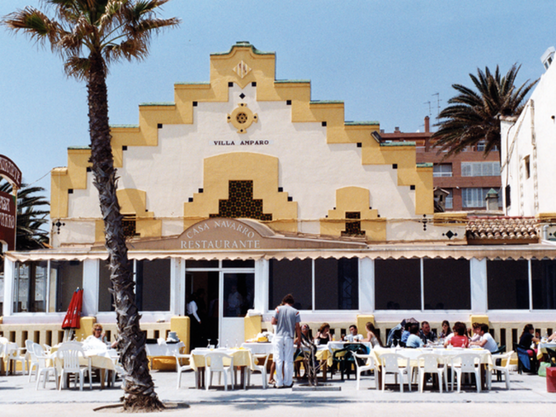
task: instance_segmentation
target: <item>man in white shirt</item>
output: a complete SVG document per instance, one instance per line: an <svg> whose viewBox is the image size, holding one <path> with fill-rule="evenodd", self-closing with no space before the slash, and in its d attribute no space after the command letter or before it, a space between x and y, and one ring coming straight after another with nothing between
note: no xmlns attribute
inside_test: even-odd
<svg viewBox="0 0 556 417"><path fill-rule="evenodd" d="M297 340L301 341L300 320L299 311L293 308L294 300L293 295L287 294L282 301L283 305L277 307L272 317L271 324L277 325L275 335L273 339L274 349L274 360L276 364L276 388L290 388L293 384L293 373L294 337L297 336Z"/></svg>
<svg viewBox="0 0 556 417"><path fill-rule="evenodd" d="M487 324L481 324L480 328L479 333L481 337L480 337L479 341L470 343L471 346L478 346L488 350L491 352L498 350L498 346L496 342L492 337L489 332L489 328Z"/></svg>

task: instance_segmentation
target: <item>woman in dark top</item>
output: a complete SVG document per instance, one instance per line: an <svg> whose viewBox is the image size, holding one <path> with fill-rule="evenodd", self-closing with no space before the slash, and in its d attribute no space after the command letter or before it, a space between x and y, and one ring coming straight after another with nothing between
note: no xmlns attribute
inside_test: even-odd
<svg viewBox="0 0 556 417"><path fill-rule="evenodd" d="M527 324L524 328L521 336L519 341L519 345L526 349L530 350L531 348L532 342L538 343L539 339L534 336L534 328L532 324Z"/></svg>
<svg viewBox="0 0 556 417"><path fill-rule="evenodd" d="M332 341L332 338L330 334L330 325L327 323L323 323L320 327L316 335L315 340L316 342L318 339L318 344L322 345L326 345L327 343Z"/></svg>
<svg viewBox="0 0 556 417"><path fill-rule="evenodd" d="M444 339L448 337L452 332L449 321L445 320L442 323L442 331L439 336L440 339Z"/></svg>

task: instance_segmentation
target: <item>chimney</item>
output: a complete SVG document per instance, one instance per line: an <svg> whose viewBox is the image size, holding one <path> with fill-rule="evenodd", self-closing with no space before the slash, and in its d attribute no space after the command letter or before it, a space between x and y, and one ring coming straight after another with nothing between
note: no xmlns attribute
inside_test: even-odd
<svg viewBox="0 0 556 417"><path fill-rule="evenodd" d="M429 116L425 116L424 123L425 129L425 133L429 133L430 131L430 120Z"/></svg>
<svg viewBox="0 0 556 417"><path fill-rule="evenodd" d="M395 127L394 132L396 133L400 132L399 127Z"/></svg>

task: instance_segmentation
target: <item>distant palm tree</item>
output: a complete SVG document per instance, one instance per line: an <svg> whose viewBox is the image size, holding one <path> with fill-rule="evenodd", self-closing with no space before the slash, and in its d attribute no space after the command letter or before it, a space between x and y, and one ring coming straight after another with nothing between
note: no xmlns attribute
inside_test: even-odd
<svg viewBox="0 0 556 417"><path fill-rule="evenodd" d="M477 68L477 76L469 74L477 91L459 84L453 84L452 87L460 93L447 101L450 105L441 111L439 115L438 131L433 134L434 147L439 147L441 151L447 151L446 157L457 154L481 141L485 142L484 156L496 148L500 149L500 116L518 116L524 107L523 100L537 82L526 82L518 88L514 85L520 66L514 64L505 76L501 76L498 65L493 75L487 66L484 72Z"/></svg>
<svg viewBox="0 0 556 417"><path fill-rule="evenodd" d="M37 193L42 193L46 190L41 187L30 187L23 183L17 193L16 243L16 251L29 250L45 248L49 240L49 235L48 231L41 228L49 223L48 216L50 210L42 210L41 207L50 205L43 195L37 195ZM10 183L6 181L0 181L0 191L12 194L12 187Z"/></svg>
<svg viewBox="0 0 556 417"><path fill-rule="evenodd" d="M94 182L99 194L101 214L104 220L106 248L108 252L119 332L118 345L123 366L126 372L124 406L125 410L157 410L163 407L154 389L154 384L149 373L145 347L145 337L139 326L139 312L135 304L134 283L128 260L126 244L122 224L122 217L116 194L116 172L113 161L108 114L108 101L106 81L108 66L112 61L143 59L148 55L148 47L152 34L166 27L176 26L180 22L177 18L159 19L156 14L159 7L169 0L43 0L44 4L56 10L55 17L50 18L40 10L30 7L14 12L3 18L3 24L16 31L22 31L41 44L49 44L54 53L58 53L65 61L64 67L67 74L86 81L88 94L89 122L92 167Z"/></svg>

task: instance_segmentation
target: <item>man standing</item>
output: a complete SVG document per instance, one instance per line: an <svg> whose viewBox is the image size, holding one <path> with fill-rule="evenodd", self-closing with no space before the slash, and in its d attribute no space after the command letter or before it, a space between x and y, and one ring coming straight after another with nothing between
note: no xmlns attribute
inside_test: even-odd
<svg viewBox="0 0 556 417"><path fill-rule="evenodd" d="M276 388L290 388L293 384L293 375L294 337L297 336L298 340L301 340L300 323L300 313L293 307L294 299L292 295L288 293L282 301L282 305L277 307L271 321L272 325L277 325L276 332L274 339L274 358L276 365Z"/></svg>

